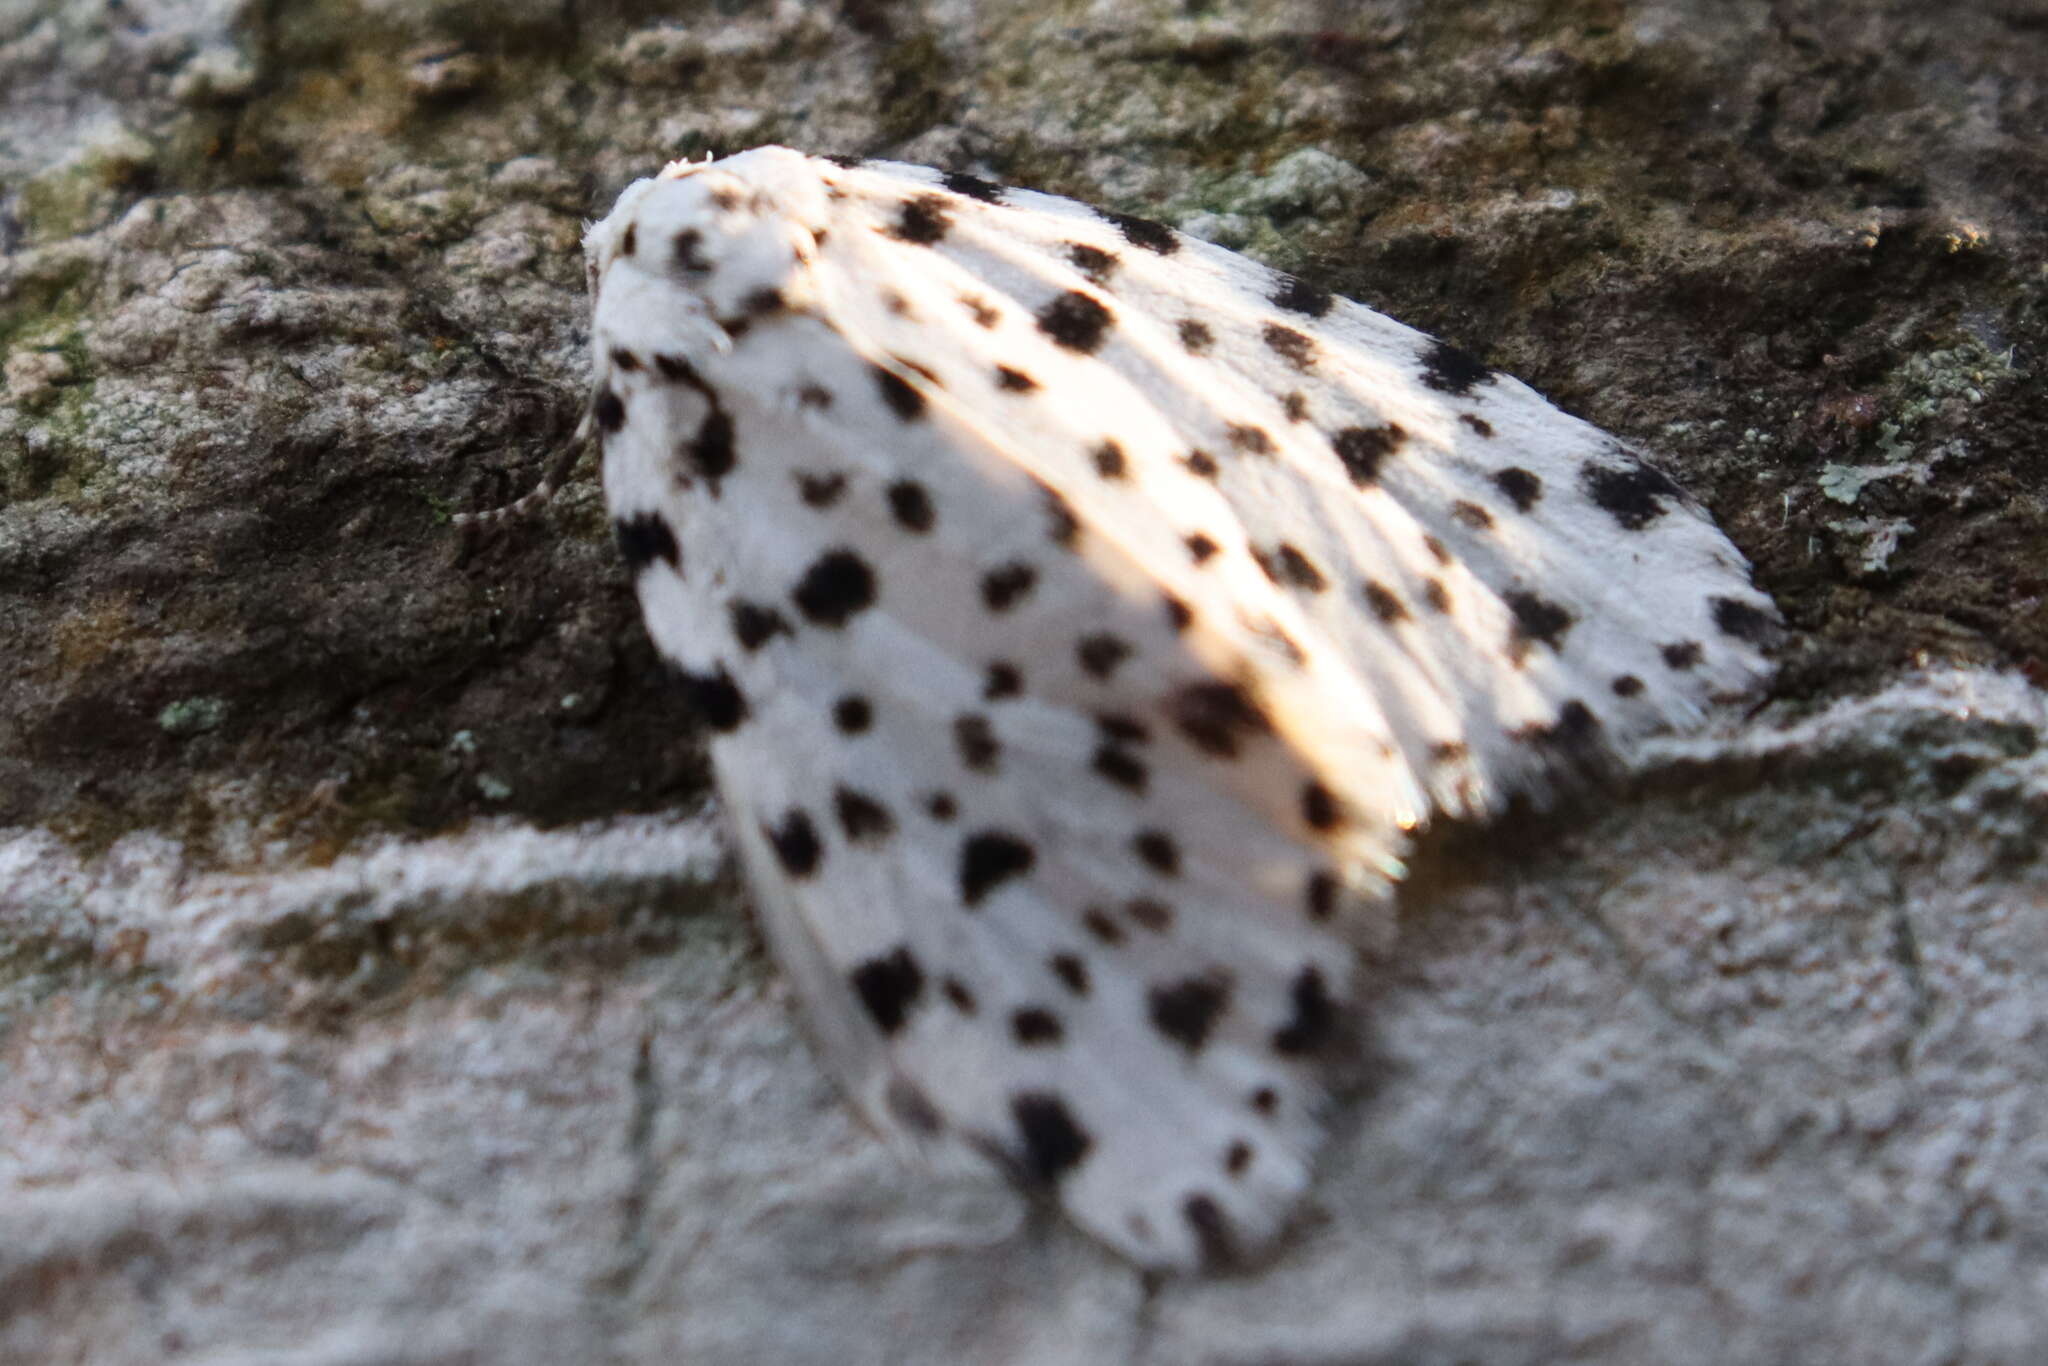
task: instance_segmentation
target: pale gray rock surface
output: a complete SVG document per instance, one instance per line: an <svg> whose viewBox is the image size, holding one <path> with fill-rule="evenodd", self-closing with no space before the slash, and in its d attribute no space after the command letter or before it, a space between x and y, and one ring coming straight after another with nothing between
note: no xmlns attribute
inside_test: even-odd
<svg viewBox="0 0 2048 1366"><path fill-rule="evenodd" d="M2031 5L1223 3L496 5L0 2L0 1363L671 1362L2031 1362L2048 1339L2048 887L2038 852L2048 820L2048 390L2039 384L2048 224L2048 25ZM984 1174L906 1167L855 1123L817 1068L728 867L690 718L662 681L615 563L589 464L542 516L466 542L447 515L516 496L563 450L583 400L580 223L664 159L771 142L940 163L1176 222L1442 333L1663 456L1752 558L1796 630L1769 705L1648 755L1636 779L1549 815L1430 837L1392 940L1374 951L1363 1061L1308 1213L1275 1262L1228 1276L1149 1282Z"/></svg>

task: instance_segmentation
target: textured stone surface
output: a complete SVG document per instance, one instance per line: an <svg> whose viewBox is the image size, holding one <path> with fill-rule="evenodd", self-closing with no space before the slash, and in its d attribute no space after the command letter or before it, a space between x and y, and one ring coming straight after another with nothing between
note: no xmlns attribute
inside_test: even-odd
<svg viewBox="0 0 2048 1366"><path fill-rule="evenodd" d="M1210 4L493 5L0 2L0 757L0 1362L1591 1361L2019 1362L2048 1334L2048 1036L2035 982L2048 942L2043 680L2048 651L2048 391L2042 385L2048 28L2029 4ZM1230 1277L1149 1284L988 1177L903 1167L854 1124L816 1069L723 861L691 719L664 688L609 547L589 464L542 517L465 542L447 514L521 493L563 448L582 405L580 222L664 159L769 141L941 163L1174 221L1440 332L1661 455L1731 531L1798 630L1768 708L1660 751L1637 783L1545 817L1434 835L1375 977L1367 1066L1298 1237L1274 1265Z"/></svg>

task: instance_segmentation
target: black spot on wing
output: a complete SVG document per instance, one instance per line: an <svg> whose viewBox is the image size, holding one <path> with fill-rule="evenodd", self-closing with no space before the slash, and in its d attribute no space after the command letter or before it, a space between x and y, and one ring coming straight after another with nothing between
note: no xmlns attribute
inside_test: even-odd
<svg viewBox="0 0 2048 1366"><path fill-rule="evenodd" d="M1660 653L1667 667L1677 671L1693 670L1700 662L1704 654L1700 643L1695 641L1682 641L1660 645Z"/></svg>
<svg viewBox="0 0 2048 1366"><path fill-rule="evenodd" d="M1290 543L1283 542L1269 551L1255 548L1252 553L1261 570L1277 585L1314 593L1324 591L1327 586L1325 575L1304 553Z"/></svg>
<svg viewBox="0 0 2048 1366"><path fill-rule="evenodd" d="M1404 444L1407 434L1398 424L1389 423L1382 426L1370 427L1355 426L1342 429L1331 438L1331 445L1354 485L1361 488L1371 487L1376 482L1383 462Z"/></svg>
<svg viewBox="0 0 2048 1366"><path fill-rule="evenodd" d="M1105 909L1098 907L1090 907L1083 913L1082 922L1089 933L1106 946L1115 947L1125 943L1126 934Z"/></svg>
<svg viewBox="0 0 2048 1366"><path fill-rule="evenodd" d="M1149 990L1147 998L1148 1016L1155 1027L1170 1040L1191 1053L1199 1051L1207 1041L1215 1024L1227 1007L1230 993L1230 979L1222 973L1209 973L1155 986Z"/></svg>
<svg viewBox="0 0 2048 1366"><path fill-rule="evenodd" d="M1048 485L1040 484L1040 492L1046 515L1048 536L1054 543L1071 549L1079 538L1080 523L1070 504L1063 495Z"/></svg>
<svg viewBox="0 0 2048 1366"><path fill-rule="evenodd" d="M1339 826L1343 820L1342 807L1334 793L1321 782L1311 781L1304 786L1301 796L1302 815L1305 823L1314 830L1326 832Z"/></svg>
<svg viewBox="0 0 2048 1366"><path fill-rule="evenodd" d="M1185 349L1192 354L1204 354L1210 349L1214 341L1213 333L1206 323L1194 319L1186 319L1177 324L1177 334Z"/></svg>
<svg viewBox="0 0 2048 1366"><path fill-rule="evenodd" d="M873 605L877 590L873 572L857 553L848 548L836 548L821 555L808 569L791 596L804 617L815 625L840 628L855 614Z"/></svg>
<svg viewBox="0 0 2048 1366"><path fill-rule="evenodd" d="M1092 770L1099 776L1132 792L1142 795L1148 784L1149 772L1145 764L1127 751L1113 744L1105 743L1096 748L1091 765Z"/></svg>
<svg viewBox="0 0 2048 1366"><path fill-rule="evenodd" d="M702 674L675 667L674 674L688 704L716 732L729 733L737 729L748 719L749 709L745 697L725 667L721 664L714 673Z"/></svg>
<svg viewBox="0 0 2048 1366"><path fill-rule="evenodd" d="M1378 582L1368 581L1362 587L1362 593L1369 607L1380 622L1391 626L1409 618L1410 614L1406 606L1393 590Z"/></svg>
<svg viewBox="0 0 2048 1366"><path fill-rule="evenodd" d="M923 992L926 976L907 947L899 946L889 953L871 958L860 964L850 975L854 989L870 1017L884 1035L894 1035L902 1028Z"/></svg>
<svg viewBox="0 0 2048 1366"><path fill-rule="evenodd" d="M736 462L733 425L729 415L721 409L714 408L704 419L692 440L686 444L682 453L689 464L706 479L715 494L720 479L731 472Z"/></svg>
<svg viewBox="0 0 2048 1366"><path fill-rule="evenodd" d="M591 410L592 415L600 430L606 434L614 434L622 428L626 417L625 405L615 392L607 387L600 390L594 397Z"/></svg>
<svg viewBox="0 0 2048 1366"><path fill-rule="evenodd" d="M1668 503L1683 498L1678 486L1666 476L1647 464L1637 463L1622 468L1589 461L1582 469L1582 485L1588 497L1611 516L1624 530L1641 531L1665 513Z"/></svg>
<svg viewBox="0 0 2048 1366"><path fill-rule="evenodd" d="M1005 831L984 829L968 837L962 844L959 866L959 883L963 902L970 908L978 906L989 894L1004 883L1027 874L1035 864L1035 850L1028 843Z"/></svg>
<svg viewBox="0 0 2048 1366"><path fill-rule="evenodd" d="M1115 254L1084 243L1068 243L1067 248L1068 261L1096 286L1105 286L1116 269L1118 258Z"/></svg>
<svg viewBox="0 0 2048 1366"><path fill-rule="evenodd" d="M1177 876L1181 866L1181 854L1177 842L1167 833L1157 830L1142 830L1132 838L1131 847L1143 863L1162 876Z"/></svg>
<svg viewBox="0 0 2048 1366"><path fill-rule="evenodd" d="M1169 705L1176 725L1187 739L1205 753L1221 758L1236 757L1242 742L1271 733L1271 721L1244 687L1233 683L1214 681L1187 685L1174 694Z"/></svg>
<svg viewBox="0 0 2048 1366"><path fill-rule="evenodd" d="M1755 604L1724 597L1716 597L1710 600L1716 627L1726 634L1761 648L1774 644L1782 630L1772 612Z"/></svg>
<svg viewBox="0 0 2048 1366"><path fill-rule="evenodd" d="M1036 581L1036 572L1029 564L1012 562L987 571L981 579L981 592L985 606L992 612L1004 612L1009 610L1030 593Z"/></svg>
<svg viewBox="0 0 2048 1366"><path fill-rule="evenodd" d="M881 395L885 402L900 420L907 422L917 419L923 414L926 404L925 396L914 386L893 371L878 364L871 363L871 369Z"/></svg>
<svg viewBox="0 0 2048 1366"><path fill-rule="evenodd" d="M1305 908L1310 918L1319 921L1330 920L1337 908L1340 890L1340 883L1336 876L1326 871L1318 871L1309 878L1304 891Z"/></svg>
<svg viewBox="0 0 2048 1366"><path fill-rule="evenodd" d="M937 194L925 194L904 202L900 207L897 219L886 231L897 240L920 245L933 245L943 240L951 225L947 201Z"/></svg>
<svg viewBox="0 0 2048 1366"><path fill-rule="evenodd" d="M866 698L856 694L848 694L838 699L834 704L833 715L834 724L841 733L848 735L857 735L866 732L872 724L872 706Z"/></svg>
<svg viewBox="0 0 2048 1366"><path fill-rule="evenodd" d="M1106 438L1090 450L1091 460L1098 475L1107 480L1123 480L1128 474L1128 461L1122 446L1113 439Z"/></svg>
<svg viewBox="0 0 2048 1366"><path fill-rule="evenodd" d="M686 228L676 232L672 240L673 259L675 266L687 274L695 276L709 275L713 270L713 264L701 255L703 239L701 231L695 228Z"/></svg>
<svg viewBox="0 0 2048 1366"><path fill-rule="evenodd" d="M1006 661L994 661L987 666L982 694L984 700L994 701L1020 696L1023 690L1023 677L1019 667Z"/></svg>
<svg viewBox="0 0 2048 1366"><path fill-rule="evenodd" d="M1540 642L1555 651L1561 649L1564 637L1575 623L1575 617L1567 608L1532 591L1512 589L1501 596L1511 613L1513 620L1509 650L1510 658L1518 663L1525 658L1531 642Z"/></svg>
<svg viewBox="0 0 2048 1366"><path fill-rule="evenodd" d="M663 380L672 383L682 383L703 392L708 390L701 377L687 359L667 353L656 353L654 357L655 370Z"/></svg>
<svg viewBox="0 0 2048 1366"><path fill-rule="evenodd" d="M846 475L839 472L823 473L799 473L795 475L801 499L807 506L818 509L830 508L844 493L847 483Z"/></svg>
<svg viewBox="0 0 2048 1366"><path fill-rule="evenodd" d="M1051 1092L1020 1092L1011 1097L1011 1109L1023 1148L1023 1166L1028 1175L1042 1183L1052 1183L1082 1163L1092 1146L1092 1139L1076 1122L1064 1100Z"/></svg>
<svg viewBox="0 0 2048 1366"><path fill-rule="evenodd" d="M1171 229L1152 220L1097 208L1093 211L1105 221L1116 227L1125 239L1133 245L1161 255L1171 255L1180 248L1179 236Z"/></svg>
<svg viewBox="0 0 2048 1366"><path fill-rule="evenodd" d="M1023 1047L1044 1047L1059 1044L1064 1038L1064 1029L1059 1017L1052 1011L1044 1007L1032 1006L1018 1009L1011 1014L1012 1038Z"/></svg>
<svg viewBox="0 0 2048 1366"><path fill-rule="evenodd" d="M1225 427L1226 438L1234 449L1249 455L1268 456L1274 454L1275 446L1270 436L1264 429L1251 424L1231 423Z"/></svg>
<svg viewBox="0 0 2048 1366"><path fill-rule="evenodd" d="M985 203L1001 203L1005 186L965 173L953 172L943 175L941 182L943 188L956 194Z"/></svg>
<svg viewBox="0 0 2048 1366"><path fill-rule="evenodd" d="M891 484L886 492L893 517L899 526L914 533L922 534L931 531L935 521L935 513L929 494L922 484L914 480L904 479Z"/></svg>
<svg viewBox="0 0 2048 1366"><path fill-rule="evenodd" d="M1518 510L1525 513L1531 510L1541 498L1543 485L1540 477L1527 469L1511 466L1494 471L1492 478L1494 483L1510 500Z"/></svg>
<svg viewBox="0 0 2048 1366"><path fill-rule="evenodd" d="M1278 284L1269 300L1277 306L1313 318L1320 318L1330 310L1335 300L1332 294L1291 276L1281 276Z"/></svg>
<svg viewBox="0 0 2048 1366"><path fill-rule="evenodd" d="M680 549L676 536L666 520L658 512L644 512L613 520L613 531L621 555L630 573L637 575L658 559L675 569L680 569Z"/></svg>
<svg viewBox="0 0 2048 1366"><path fill-rule="evenodd" d="M1262 331L1262 338L1267 347L1295 368L1306 370L1315 363L1316 345L1312 338L1293 328L1277 323L1267 323Z"/></svg>
<svg viewBox="0 0 2048 1366"><path fill-rule="evenodd" d="M855 844L881 842L894 832L895 822L889 810L872 796L841 785L834 792L835 813L848 840Z"/></svg>
<svg viewBox="0 0 2048 1366"><path fill-rule="evenodd" d="M729 624L736 640L749 653L755 652L775 636L794 634L788 622L775 608L741 599L734 599L728 605Z"/></svg>
<svg viewBox="0 0 2048 1366"><path fill-rule="evenodd" d="M993 329L1000 321L1002 316L999 311L977 296L962 295L959 300L977 324L986 329Z"/></svg>
<svg viewBox="0 0 2048 1366"><path fill-rule="evenodd" d="M1296 1056L1316 1051L1333 1037L1337 1023L1337 1009L1318 968L1308 965L1297 976L1289 989L1294 1015L1275 1032L1271 1041L1275 1050L1283 1055Z"/></svg>
<svg viewBox="0 0 2048 1366"><path fill-rule="evenodd" d="M1088 675L1100 681L1107 681L1132 653L1132 647L1118 636L1107 632L1098 632L1081 638L1076 647L1077 662Z"/></svg>
<svg viewBox="0 0 2048 1366"><path fill-rule="evenodd" d="M1012 367L998 365L996 369L996 383L998 388L1006 392L1015 393L1029 393L1039 388L1038 382L1029 375Z"/></svg>
<svg viewBox="0 0 2048 1366"><path fill-rule="evenodd" d="M1037 312L1036 321L1039 329L1062 347L1083 354L1092 354L1100 348L1113 321L1113 315L1099 300L1079 291L1066 291L1053 299Z"/></svg>
<svg viewBox="0 0 2048 1366"><path fill-rule="evenodd" d="M1422 356L1423 372L1420 379L1427 387L1455 396L1467 396L1481 383L1494 378L1494 372L1470 355L1439 340Z"/></svg>
<svg viewBox="0 0 2048 1366"><path fill-rule="evenodd" d="M998 768L1002 748L987 717L974 713L967 713L956 718L954 724L955 745L962 764L970 770L983 773L994 773Z"/></svg>
<svg viewBox="0 0 2048 1366"><path fill-rule="evenodd" d="M1171 907L1155 899L1141 897L1130 900L1124 907L1125 914L1138 927L1155 934L1165 934L1173 927L1174 913Z"/></svg>
<svg viewBox="0 0 2048 1366"><path fill-rule="evenodd" d="M1453 503L1451 511L1454 518L1470 529L1480 531L1491 529L1494 523L1493 517L1484 507L1466 500L1459 500Z"/></svg>
<svg viewBox="0 0 2048 1366"><path fill-rule="evenodd" d="M822 846L810 817L801 808L791 808L776 826L764 826L763 832L784 871L792 878L803 879L815 873L822 858Z"/></svg>

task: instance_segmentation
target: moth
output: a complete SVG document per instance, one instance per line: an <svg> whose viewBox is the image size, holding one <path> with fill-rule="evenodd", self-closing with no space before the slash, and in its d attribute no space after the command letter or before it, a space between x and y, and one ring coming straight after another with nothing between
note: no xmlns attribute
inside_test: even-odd
<svg viewBox="0 0 2048 1366"><path fill-rule="evenodd" d="M1307 1189L1320 1130L1320 1064L1352 1005L1356 934L1386 908L1413 831L1434 817L1477 819L1756 685L1778 617L1732 544L1679 488L1627 447L1468 356L1356 303L1150 221L962 174L765 147L634 182L584 240L593 305L594 424L614 527L651 635L708 728L718 788L772 948L794 981L825 1059L875 1126L913 1146L964 1146L1053 1195L1080 1227L1145 1267L1189 1268L1270 1245Z"/></svg>

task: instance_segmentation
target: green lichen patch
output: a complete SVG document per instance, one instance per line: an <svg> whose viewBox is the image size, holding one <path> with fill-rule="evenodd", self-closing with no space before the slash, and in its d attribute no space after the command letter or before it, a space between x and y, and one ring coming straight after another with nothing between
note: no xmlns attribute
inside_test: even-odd
<svg viewBox="0 0 2048 1366"><path fill-rule="evenodd" d="M70 157L34 176L20 187L15 210L28 243L41 244L73 237L105 222L139 194L156 185L157 150L150 140L120 124L108 124L84 140Z"/></svg>
<svg viewBox="0 0 2048 1366"><path fill-rule="evenodd" d="M179 737L203 734L218 729L226 720L231 709L227 700L217 697L196 697L177 700L164 706L158 714L158 726L168 735Z"/></svg>

